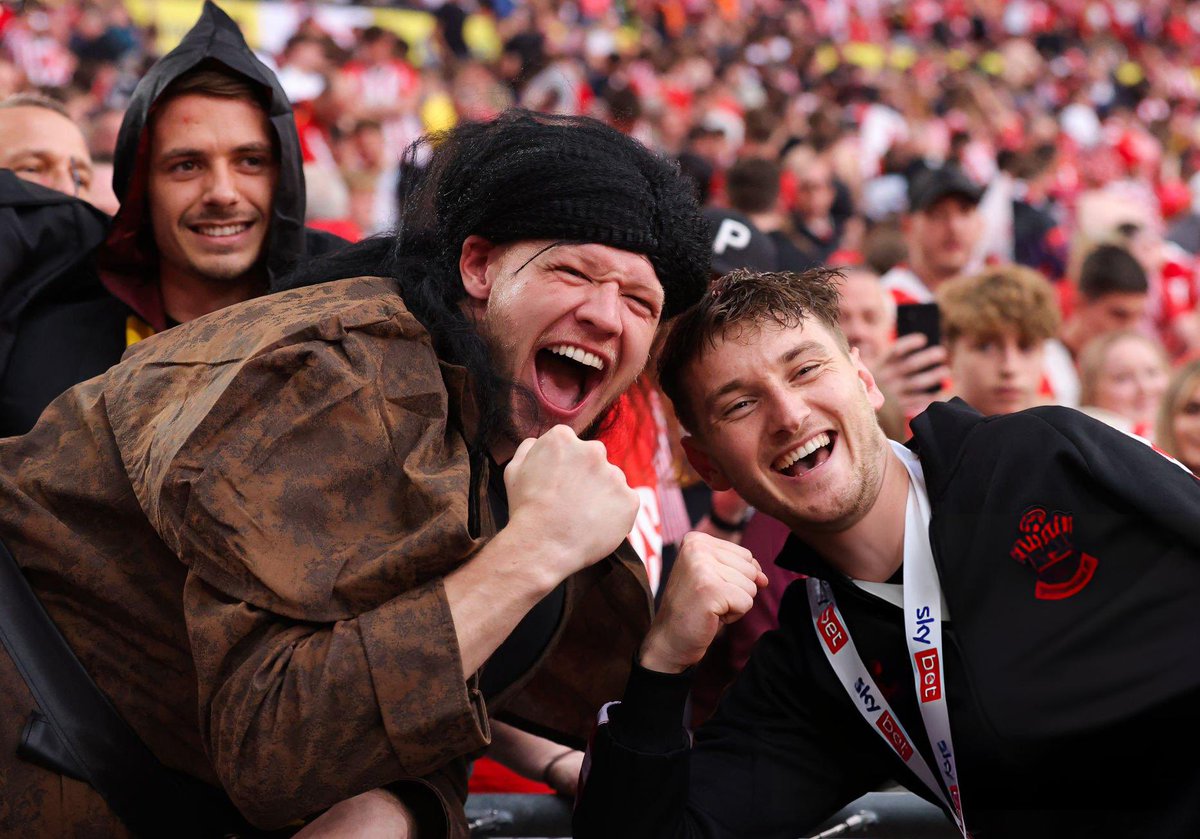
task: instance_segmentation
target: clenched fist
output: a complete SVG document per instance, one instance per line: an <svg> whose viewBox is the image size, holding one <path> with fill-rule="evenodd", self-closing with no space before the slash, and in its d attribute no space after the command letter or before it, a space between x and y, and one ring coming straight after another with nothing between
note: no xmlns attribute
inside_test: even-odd
<svg viewBox="0 0 1200 839"><path fill-rule="evenodd" d="M720 626L740 619L751 607L758 591L768 584L759 564L748 550L703 533L693 532L684 537L679 554L669 576L661 605L641 650L640 661L643 667L659 672L678 673L699 662L712 642Z"/></svg>
<svg viewBox="0 0 1200 839"><path fill-rule="evenodd" d="M595 441L583 442L567 425L556 425L538 438L525 439L517 449L504 474L509 504L509 528L516 527L551 548L556 566L552 570L559 581L610 554L630 533L639 508L639 496L629 486L622 471L608 461L604 444Z"/></svg>

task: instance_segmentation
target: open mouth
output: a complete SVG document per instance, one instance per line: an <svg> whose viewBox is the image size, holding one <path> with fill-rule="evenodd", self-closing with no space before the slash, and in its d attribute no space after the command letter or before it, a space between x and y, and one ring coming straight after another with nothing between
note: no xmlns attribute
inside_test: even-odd
<svg viewBox="0 0 1200 839"><path fill-rule="evenodd" d="M538 390L542 400L549 407L563 414L573 414L581 408L603 379L606 366L605 360L595 354L569 344L558 344L539 349L535 355L535 376Z"/></svg>
<svg viewBox="0 0 1200 839"><path fill-rule="evenodd" d="M239 222L235 223L215 224L198 224L190 225L189 229L200 235L215 238L226 238L235 236L246 231L252 226L252 222Z"/></svg>
<svg viewBox="0 0 1200 839"><path fill-rule="evenodd" d="M798 477L818 467L829 459L836 441L836 432L821 432L777 458L771 466L774 470L788 477Z"/></svg>

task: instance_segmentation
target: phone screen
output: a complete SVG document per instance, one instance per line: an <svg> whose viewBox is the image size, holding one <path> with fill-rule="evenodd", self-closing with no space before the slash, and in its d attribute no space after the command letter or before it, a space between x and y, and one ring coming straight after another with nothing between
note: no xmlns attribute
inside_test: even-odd
<svg viewBox="0 0 1200 839"><path fill-rule="evenodd" d="M897 305L896 331L898 336L919 332L925 335L929 346L941 343L940 315L937 303L913 303Z"/></svg>
<svg viewBox="0 0 1200 839"><path fill-rule="evenodd" d="M897 309L896 329L897 337L917 332L924 334L927 340L927 346L933 346L941 343L940 313L936 303L913 303L911 304L898 304ZM941 385L934 385L928 389L926 393L936 393L941 389Z"/></svg>

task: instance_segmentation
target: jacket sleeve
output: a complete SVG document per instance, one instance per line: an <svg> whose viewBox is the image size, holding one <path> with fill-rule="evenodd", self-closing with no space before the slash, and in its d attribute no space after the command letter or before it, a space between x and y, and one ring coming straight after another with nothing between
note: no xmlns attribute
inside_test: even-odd
<svg viewBox="0 0 1200 839"><path fill-rule="evenodd" d="M442 580L478 547L466 527L469 472L458 432L453 429L438 366L428 346L368 326L285 343L224 366L207 351L190 363L187 348L139 368L134 379L147 399L154 399L160 374L176 393L188 374L196 377L182 403L164 398L158 420L145 424L149 443L130 447L126 465L156 529L189 570L182 603L195 663L201 734L218 776L237 805L256 825L277 826L369 789L403 778L418 778L485 746L489 737L482 697L463 677L457 639Z"/></svg>
<svg viewBox="0 0 1200 839"><path fill-rule="evenodd" d="M819 691L806 669L805 612L759 641L747 666L723 698L715 716L697 731L691 748L682 723L689 678L652 673L635 667L622 702L607 706L590 746L574 821L575 836L581 839L605 839L616 836L638 839L719 838L792 839L884 780L869 744L847 703L845 709Z"/></svg>

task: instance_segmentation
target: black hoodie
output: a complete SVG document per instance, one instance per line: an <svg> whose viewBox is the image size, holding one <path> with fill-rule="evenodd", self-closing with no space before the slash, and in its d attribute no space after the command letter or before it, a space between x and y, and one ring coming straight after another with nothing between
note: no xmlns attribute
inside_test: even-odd
<svg viewBox="0 0 1200 839"><path fill-rule="evenodd" d="M0 273L0 300L5 304L0 326L0 436L26 433L51 399L76 384L100 373L119 361L127 343L126 330L159 331L169 326L158 285L158 261L144 199L148 145L147 122L159 98L173 81L202 64L217 64L240 75L264 90L270 123L279 149L279 170L265 255L269 290L274 292L288 270L304 257L322 254L345 244L341 238L304 228L305 192L301 152L291 107L275 75L251 52L235 22L211 2L206 2L200 18L175 49L155 64L137 86L120 130L114 162L114 190L122 205L104 237L105 216L81 201L42 189L34 202L28 186L5 174L0 180L0 264L14 266L21 257L21 269ZM79 257L63 265L62 250L38 251L27 243L59 239Z"/></svg>

